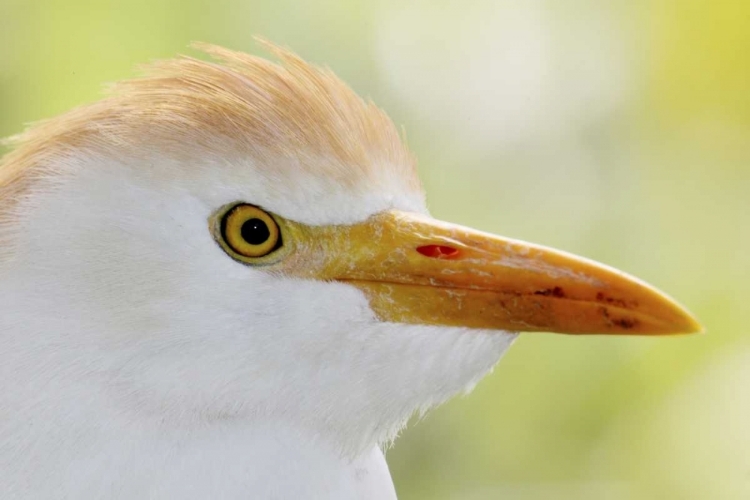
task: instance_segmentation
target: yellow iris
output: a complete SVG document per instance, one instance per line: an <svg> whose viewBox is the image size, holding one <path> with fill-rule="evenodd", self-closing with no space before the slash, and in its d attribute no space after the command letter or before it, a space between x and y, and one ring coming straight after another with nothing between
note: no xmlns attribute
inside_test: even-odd
<svg viewBox="0 0 750 500"><path fill-rule="evenodd" d="M241 204L230 210L224 217L222 233L227 245L231 250L244 257L257 258L265 256L278 248L280 240L280 233L278 225L268 213L255 206L245 204Z"/></svg>

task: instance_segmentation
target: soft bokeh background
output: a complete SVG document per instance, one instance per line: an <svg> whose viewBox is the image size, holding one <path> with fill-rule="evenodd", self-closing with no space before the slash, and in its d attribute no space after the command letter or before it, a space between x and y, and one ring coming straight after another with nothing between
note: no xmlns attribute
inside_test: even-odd
<svg viewBox="0 0 750 500"><path fill-rule="evenodd" d="M261 34L335 70L359 92L372 97L406 128L412 148L418 153L433 215L490 231L558 247L611 264L667 290L692 309L705 324L708 335L659 339L525 335L470 397L456 399L409 428L387 454L401 499L747 499L750 489L750 183L750 2L693 0L445 1L138 0L122 1L0 0L0 136L20 131L24 123L51 116L98 97L101 84L130 76L136 64L185 52L193 39L258 53L251 36Z"/></svg>

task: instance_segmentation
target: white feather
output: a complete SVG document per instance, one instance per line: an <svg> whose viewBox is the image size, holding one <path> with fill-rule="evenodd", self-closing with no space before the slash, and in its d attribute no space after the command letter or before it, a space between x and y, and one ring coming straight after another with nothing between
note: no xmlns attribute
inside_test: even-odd
<svg viewBox="0 0 750 500"><path fill-rule="evenodd" d="M309 224L353 223L390 208L427 213L422 199L391 177L365 185L342 185L331 178L308 176L275 178L274 170L249 163L230 163L209 154L187 165L147 151L136 158L70 157L60 168L64 174L36 183L34 190L16 207L15 222L0 226L0 240L11 238L10 255L0 263L0 498L237 498L395 498L395 494L380 447L392 440L414 412L424 411L473 386L496 363L515 335L493 332L378 322L361 291L344 284L289 279L239 264L222 252L209 233L207 219L218 207L237 200L257 204L284 217Z"/></svg>

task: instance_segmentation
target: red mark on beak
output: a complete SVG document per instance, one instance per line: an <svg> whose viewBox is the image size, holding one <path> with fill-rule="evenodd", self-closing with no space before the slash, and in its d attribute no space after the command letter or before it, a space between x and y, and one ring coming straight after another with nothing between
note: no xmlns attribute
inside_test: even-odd
<svg viewBox="0 0 750 500"><path fill-rule="evenodd" d="M426 246L421 246L416 249L419 253L423 255L431 258L444 259L450 259L458 257L459 253L458 249L449 246L441 245L424 245Z"/></svg>

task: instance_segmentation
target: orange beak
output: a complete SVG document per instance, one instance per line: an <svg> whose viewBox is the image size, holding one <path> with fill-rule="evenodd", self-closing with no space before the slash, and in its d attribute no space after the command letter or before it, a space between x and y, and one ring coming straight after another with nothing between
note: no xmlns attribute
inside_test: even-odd
<svg viewBox="0 0 750 500"><path fill-rule="evenodd" d="M288 273L304 277L339 281L353 285L365 292L375 313L382 321L530 332L538 331L577 334L608 334L653 335L700 332L703 328L688 311L666 295L633 277L598 263L540 246L504 238L409 213L391 211L376 215L361 224L346 226L314 227L283 221L295 247L281 266Z"/></svg>

